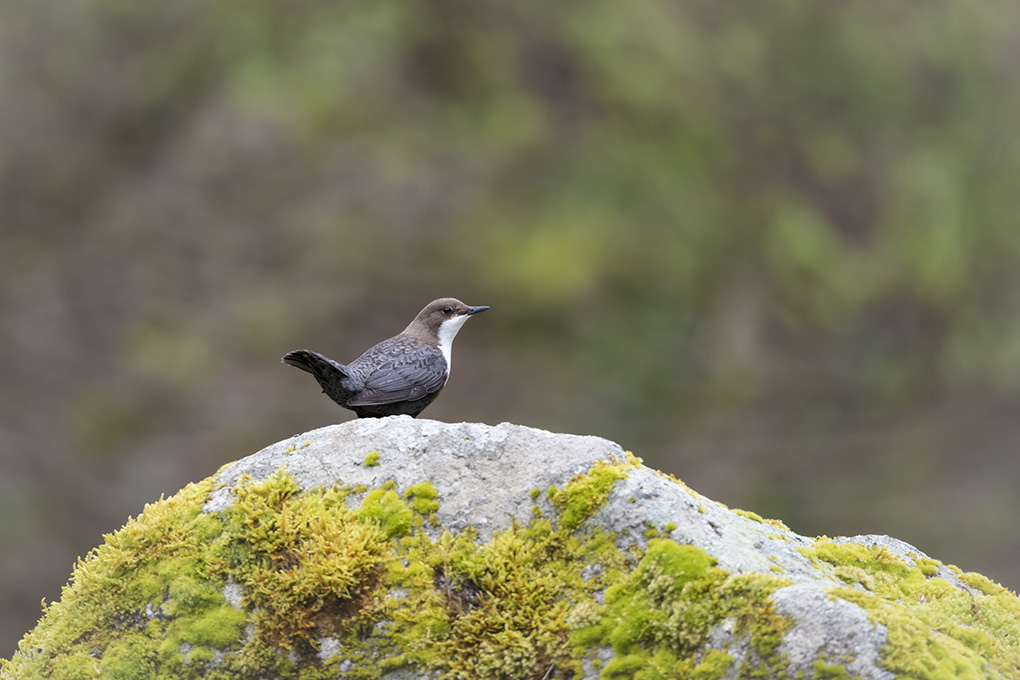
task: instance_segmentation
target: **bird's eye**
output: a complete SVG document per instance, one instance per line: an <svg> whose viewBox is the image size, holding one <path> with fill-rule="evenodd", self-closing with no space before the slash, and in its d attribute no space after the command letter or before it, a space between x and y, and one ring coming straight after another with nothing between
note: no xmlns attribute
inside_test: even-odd
<svg viewBox="0 0 1020 680"><path fill-rule="evenodd" d="M452 308L449 306L444 306L442 311L444 312L442 313L448 314L452 313Z"/></svg>

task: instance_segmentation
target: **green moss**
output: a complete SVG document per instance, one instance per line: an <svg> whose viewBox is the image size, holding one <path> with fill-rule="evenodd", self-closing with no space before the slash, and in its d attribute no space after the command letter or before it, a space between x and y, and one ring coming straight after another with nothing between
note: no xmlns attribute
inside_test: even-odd
<svg viewBox="0 0 1020 680"><path fill-rule="evenodd" d="M732 575L714 565L716 561L701 549L666 539L652 539L637 568L610 586L605 593L605 610L600 620L575 634L575 643L590 645L611 645L618 657L605 668L614 677L680 677L691 677L699 665L701 677L710 677L722 664L722 658L716 657L698 662L697 657L712 630L725 619L737 621L738 633L749 635L754 652L741 674L769 673L783 665L776 651L789 623L772 610L770 594L787 583L784 579L757 574ZM644 674L640 676L628 670L639 661Z"/></svg>
<svg viewBox="0 0 1020 680"><path fill-rule="evenodd" d="M211 663L216 659L215 655L211 650L204 648L198 648L189 652L187 656L187 663L190 665L194 665L198 664L207 665Z"/></svg>
<svg viewBox="0 0 1020 680"><path fill-rule="evenodd" d="M676 523L670 522L664 525L660 528L656 528L654 524L650 522L646 522L646 528L643 534L647 539L660 538L668 538L670 535L677 527Z"/></svg>
<svg viewBox="0 0 1020 680"><path fill-rule="evenodd" d="M405 492L405 496L408 500L410 508L414 511L425 515L429 515L439 510L439 503L436 499L438 495L437 491L431 482L424 482L408 487Z"/></svg>
<svg viewBox="0 0 1020 680"><path fill-rule="evenodd" d="M559 509L561 527L569 531L578 528L583 521L591 516L608 500L617 480L626 476L626 471L630 466L599 461L585 474L578 475L569 481L563 490L551 496L552 503Z"/></svg>
<svg viewBox="0 0 1020 680"><path fill-rule="evenodd" d="M779 529L785 532L791 532L790 528L783 522L777 519L766 518L762 520L763 523L777 529ZM788 537L781 534L773 534L773 536L782 536L783 540L789 541Z"/></svg>
<svg viewBox="0 0 1020 680"><path fill-rule="evenodd" d="M974 572L968 572L960 574L960 580L967 585L976 590L986 595L994 596L1006 592L1004 588L982 575Z"/></svg>
<svg viewBox="0 0 1020 680"><path fill-rule="evenodd" d="M850 675L844 666L827 664L821 660L816 660L812 666L815 680L850 680Z"/></svg>
<svg viewBox="0 0 1020 680"><path fill-rule="evenodd" d="M365 456L364 463L366 467L373 467L378 465L380 461L380 453L377 451L372 451Z"/></svg>
<svg viewBox="0 0 1020 680"><path fill-rule="evenodd" d="M738 509L731 510L736 514L759 523L763 523L764 521L762 517L756 513L749 511Z"/></svg>
<svg viewBox="0 0 1020 680"><path fill-rule="evenodd" d="M837 543L824 538L818 540L813 548L807 549L802 549L802 553L816 558L835 566L865 568L871 572L881 572L897 578L905 577L909 571L908 566L883 546L872 548L861 544L847 543Z"/></svg>
<svg viewBox="0 0 1020 680"><path fill-rule="evenodd" d="M627 568L630 556L619 551L605 535L596 532L583 540L554 530L548 520L536 519L527 526L516 525L494 536L488 543L479 544L471 531L455 536L446 531L433 541L421 531L402 540L402 560L392 563L385 584L403 594L398 598L380 598L371 617L394 622L386 637L400 649L402 662L441 673L444 678L533 678L555 671L554 677L570 676L582 650L575 650L568 637L571 629L599 615L592 595ZM600 575L586 580L581 576L586 566L595 560L603 566Z"/></svg>
<svg viewBox="0 0 1020 680"><path fill-rule="evenodd" d="M542 493L540 487L536 487L531 490L531 491L529 495L532 500L536 500L541 494Z"/></svg>
<svg viewBox="0 0 1020 680"><path fill-rule="evenodd" d="M248 620L246 612L225 604L193 616L182 619L179 623L181 639L185 642L196 646L223 649L230 647L241 640Z"/></svg>
<svg viewBox="0 0 1020 680"><path fill-rule="evenodd" d="M691 674L691 680L719 680L726 674L733 662L733 658L728 654L720 650L712 649L708 649L703 656L701 663L695 666Z"/></svg>
<svg viewBox="0 0 1020 680"><path fill-rule="evenodd" d="M406 534L410 531L413 519L413 512L394 489L374 489L368 492L357 513L360 518L373 521L388 537L394 537Z"/></svg>
<svg viewBox="0 0 1020 680"><path fill-rule="evenodd" d="M633 654L635 655L618 656L607 663L601 674L601 678L605 680L610 680L632 678L639 672L647 666L647 660L643 655Z"/></svg>
<svg viewBox="0 0 1020 680"><path fill-rule="evenodd" d="M899 676L924 679L1010 677L1020 668L1020 602L1014 594L980 575L960 574L960 580L975 591L961 590L938 576L938 562L921 558L913 567L884 548L848 543L836 543L824 538L817 541L814 549L803 550L804 554L830 567L845 581L864 588L838 588L831 591L838 597L855 603L867 610L873 620L888 627L888 641L882 651L881 665Z"/></svg>
<svg viewBox="0 0 1020 680"><path fill-rule="evenodd" d="M187 643L229 648L239 643L245 615L227 605L220 589L203 581L210 576L209 543L221 538L223 523L219 517L201 514L201 505L213 487L211 479L188 487L172 498L147 505L143 512L118 531L105 537L105 543L79 560L60 600L46 607L39 625L24 637L15 656L3 666L5 677L85 678L106 677L156 678L157 659L163 664L163 677L186 676L178 646ZM162 647L172 648L173 653L159 654ZM44 654L34 650L53 650Z"/></svg>
<svg viewBox="0 0 1020 680"><path fill-rule="evenodd" d="M261 484L241 484L235 490L235 503L224 512L228 537L216 552L219 559L213 571L243 586L245 604L252 608L252 618L259 640L286 648L314 648L315 636L331 632L330 620L356 603L361 595L373 586L383 561L390 555L388 538L396 525L389 492L384 492L373 514L347 509L343 494L336 491L314 490L303 494L290 476L281 470Z"/></svg>

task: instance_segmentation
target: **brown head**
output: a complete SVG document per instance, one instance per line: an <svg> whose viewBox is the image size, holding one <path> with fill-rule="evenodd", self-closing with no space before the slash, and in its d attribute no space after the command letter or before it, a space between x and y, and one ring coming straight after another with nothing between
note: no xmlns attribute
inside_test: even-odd
<svg viewBox="0 0 1020 680"><path fill-rule="evenodd" d="M489 306L469 306L455 298L440 298L425 306L402 333L442 349L449 363L449 349L456 334L470 316L488 310Z"/></svg>

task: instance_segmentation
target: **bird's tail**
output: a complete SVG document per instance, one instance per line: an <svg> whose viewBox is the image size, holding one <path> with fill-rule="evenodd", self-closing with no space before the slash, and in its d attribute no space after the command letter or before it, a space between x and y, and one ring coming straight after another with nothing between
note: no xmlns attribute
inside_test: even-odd
<svg viewBox="0 0 1020 680"><path fill-rule="evenodd" d="M282 362L300 369L314 375L321 372L332 370L337 370L343 372L343 365L328 358L316 352L308 350L296 350L287 353L282 358Z"/></svg>
<svg viewBox="0 0 1020 680"><path fill-rule="evenodd" d="M324 393L339 404L346 406L347 399L361 389L344 365L316 352L302 349L289 352L282 358L283 363L293 366L313 375L322 388Z"/></svg>

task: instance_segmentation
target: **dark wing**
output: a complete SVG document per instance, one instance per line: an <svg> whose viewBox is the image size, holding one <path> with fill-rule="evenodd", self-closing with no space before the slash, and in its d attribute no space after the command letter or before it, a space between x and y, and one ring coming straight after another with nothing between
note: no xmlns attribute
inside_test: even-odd
<svg viewBox="0 0 1020 680"><path fill-rule="evenodd" d="M348 402L351 406L379 405L420 399L443 388L447 377L446 362L441 351L437 347L422 346L415 343L394 342L381 352L382 347L373 348L377 353L372 357L374 366L366 376L363 389ZM351 368L355 368L356 362L352 362Z"/></svg>

